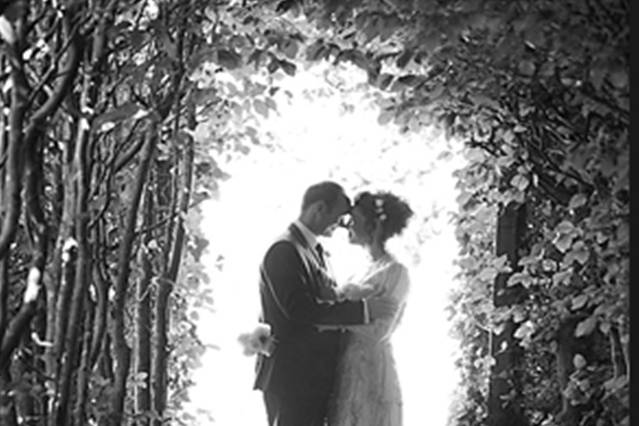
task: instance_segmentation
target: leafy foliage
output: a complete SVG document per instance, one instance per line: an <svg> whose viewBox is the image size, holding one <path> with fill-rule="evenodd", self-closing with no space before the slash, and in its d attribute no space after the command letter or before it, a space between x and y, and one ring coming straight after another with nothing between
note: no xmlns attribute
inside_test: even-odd
<svg viewBox="0 0 639 426"><path fill-rule="evenodd" d="M349 62L367 72L369 84L379 89L380 123L393 123L408 132L433 124L466 141L469 165L458 172L461 193L457 220L462 284L451 300L455 332L461 338L465 400L451 417L460 424L476 424L493 415L486 405L496 353L491 353L491 338L516 324L511 337L527 350L519 362L527 372L518 398L530 424L628 424L629 326L628 322L629 218L628 150L629 96L629 2L623 0L515 1L491 0L457 1L224 1L76 2L52 7L46 2L10 2L0 16L2 103L0 150L1 185L0 274L0 420L14 425L18 416L47 418L47 424L85 424L86 419L115 424L131 417L159 421L177 411L189 382L188 372L201 352L185 300L205 296L196 262L204 242L196 230L184 227L193 203L215 194L217 180L226 178L215 155L245 155L261 138L250 117L273 112L277 75L292 75L313 61ZM510 265L495 254L495 219L510 203L525 204L527 228L519 248L518 263ZM511 274L506 288L520 288L526 297L505 307L493 305L498 274ZM156 326L153 339L143 334L140 319ZM142 369L151 354L156 355L153 373ZM167 386L173 391L175 406L166 407ZM234 78L221 78L222 69Z"/></svg>
<svg viewBox="0 0 639 426"><path fill-rule="evenodd" d="M272 6L286 16L304 15L318 31L306 31L306 60L350 61L368 72L370 84L386 90L392 95L380 99L380 121L395 123L408 132L432 123L467 141L469 165L458 173L461 192L458 226L463 284L452 300L457 332L461 339L468 400L455 419L474 425L489 415L484 406L492 362L489 340L508 323L517 324L513 336L531 355L519 361L529 373L524 380L521 399L530 423L586 424L596 418L609 423L628 422L627 377L628 367L628 205L629 42L628 1L595 2L579 0L560 3L523 1L405 2L370 2L354 1L277 1ZM519 248L519 264L507 265L494 255L495 217L512 202L526 205L527 232ZM510 268L509 288L521 287L526 295L523 301L496 310L492 303L495 277ZM571 324L571 359L580 355L578 365L567 365L558 352L566 348L556 338L567 324ZM563 395L563 408L535 398L539 395ZM579 342L588 338L592 344L588 354L579 353ZM575 392L584 377L588 378L588 392ZM552 364L566 371L563 376L552 371Z"/></svg>

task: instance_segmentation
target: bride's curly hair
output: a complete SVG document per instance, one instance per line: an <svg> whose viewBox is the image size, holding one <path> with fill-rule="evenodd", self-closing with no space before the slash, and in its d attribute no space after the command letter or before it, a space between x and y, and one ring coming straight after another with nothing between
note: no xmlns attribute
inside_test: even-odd
<svg viewBox="0 0 639 426"><path fill-rule="evenodd" d="M359 207L365 218L371 233L379 223L381 226L381 242L384 242L390 238L401 233L408 223L408 220L413 216L414 212L405 200L390 192L386 191L381 191L374 193L366 191L357 195L354 200L353 208Z"/></svg>

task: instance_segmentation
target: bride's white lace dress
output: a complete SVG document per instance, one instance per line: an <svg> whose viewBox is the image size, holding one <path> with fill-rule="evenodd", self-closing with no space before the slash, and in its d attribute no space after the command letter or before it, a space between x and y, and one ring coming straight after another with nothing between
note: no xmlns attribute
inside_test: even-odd
<svg viewBox="0 0 639 426"><path fill-rule="evenodd" d="M344 288L344 296L349 299L359 299L372 295L387 295L397 300L400 306L397 313L392 319L375 321L370 324L347 327L348 332L346 336L344 351L338 367L337 376L336 391L329 410L328 426L402 426L402 397L390 338L402 316L409 287L409 280L407 268L391 256L387 256L374 262L359 283L355 285L349 285Z"/></svg>

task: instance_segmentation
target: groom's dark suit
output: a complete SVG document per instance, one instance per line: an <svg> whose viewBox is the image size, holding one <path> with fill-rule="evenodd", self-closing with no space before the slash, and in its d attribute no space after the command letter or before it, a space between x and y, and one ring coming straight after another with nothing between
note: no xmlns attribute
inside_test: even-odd
<svg viewBox="0 0 639 426"><path fill-rule="evenodd" d="M322 420L334 382L340 333L336 331L317 331L316 324L360 324L364 322L364 302L327 302L318 299L321 288L325 291L330 279L326 270L320 263L317 253L311 248L298 227L294 223L267 251L260 269L260 290L262 313L262 320L270 325L277 342L275 352L269 357L258 355L255 388L263 390L270 426L302 426L323 425Z"/></svg>

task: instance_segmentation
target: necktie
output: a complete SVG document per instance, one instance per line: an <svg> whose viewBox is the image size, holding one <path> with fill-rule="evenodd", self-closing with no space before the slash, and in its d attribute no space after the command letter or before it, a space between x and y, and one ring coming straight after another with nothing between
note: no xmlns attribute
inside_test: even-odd
<svg viewBox="0 0 639 426"><path fill-rule="evenodd" d="M315 246L315 249L317 253L322 267L326 267L326 263L325 262L323 248L321 244L319 243L318 242Z"/></svg>
<svg viewBox="0 0 639 426"><path fill-rule="evenodd" d="M318 258L323 270L320 271L321 282L321 286L325 288L328 293L324 297L331 300L335 298L335 294L334 289L337 285L331 276L330 269L325 260L323 247L318 242L315 246L316 253L318 254Z"/></svg>

